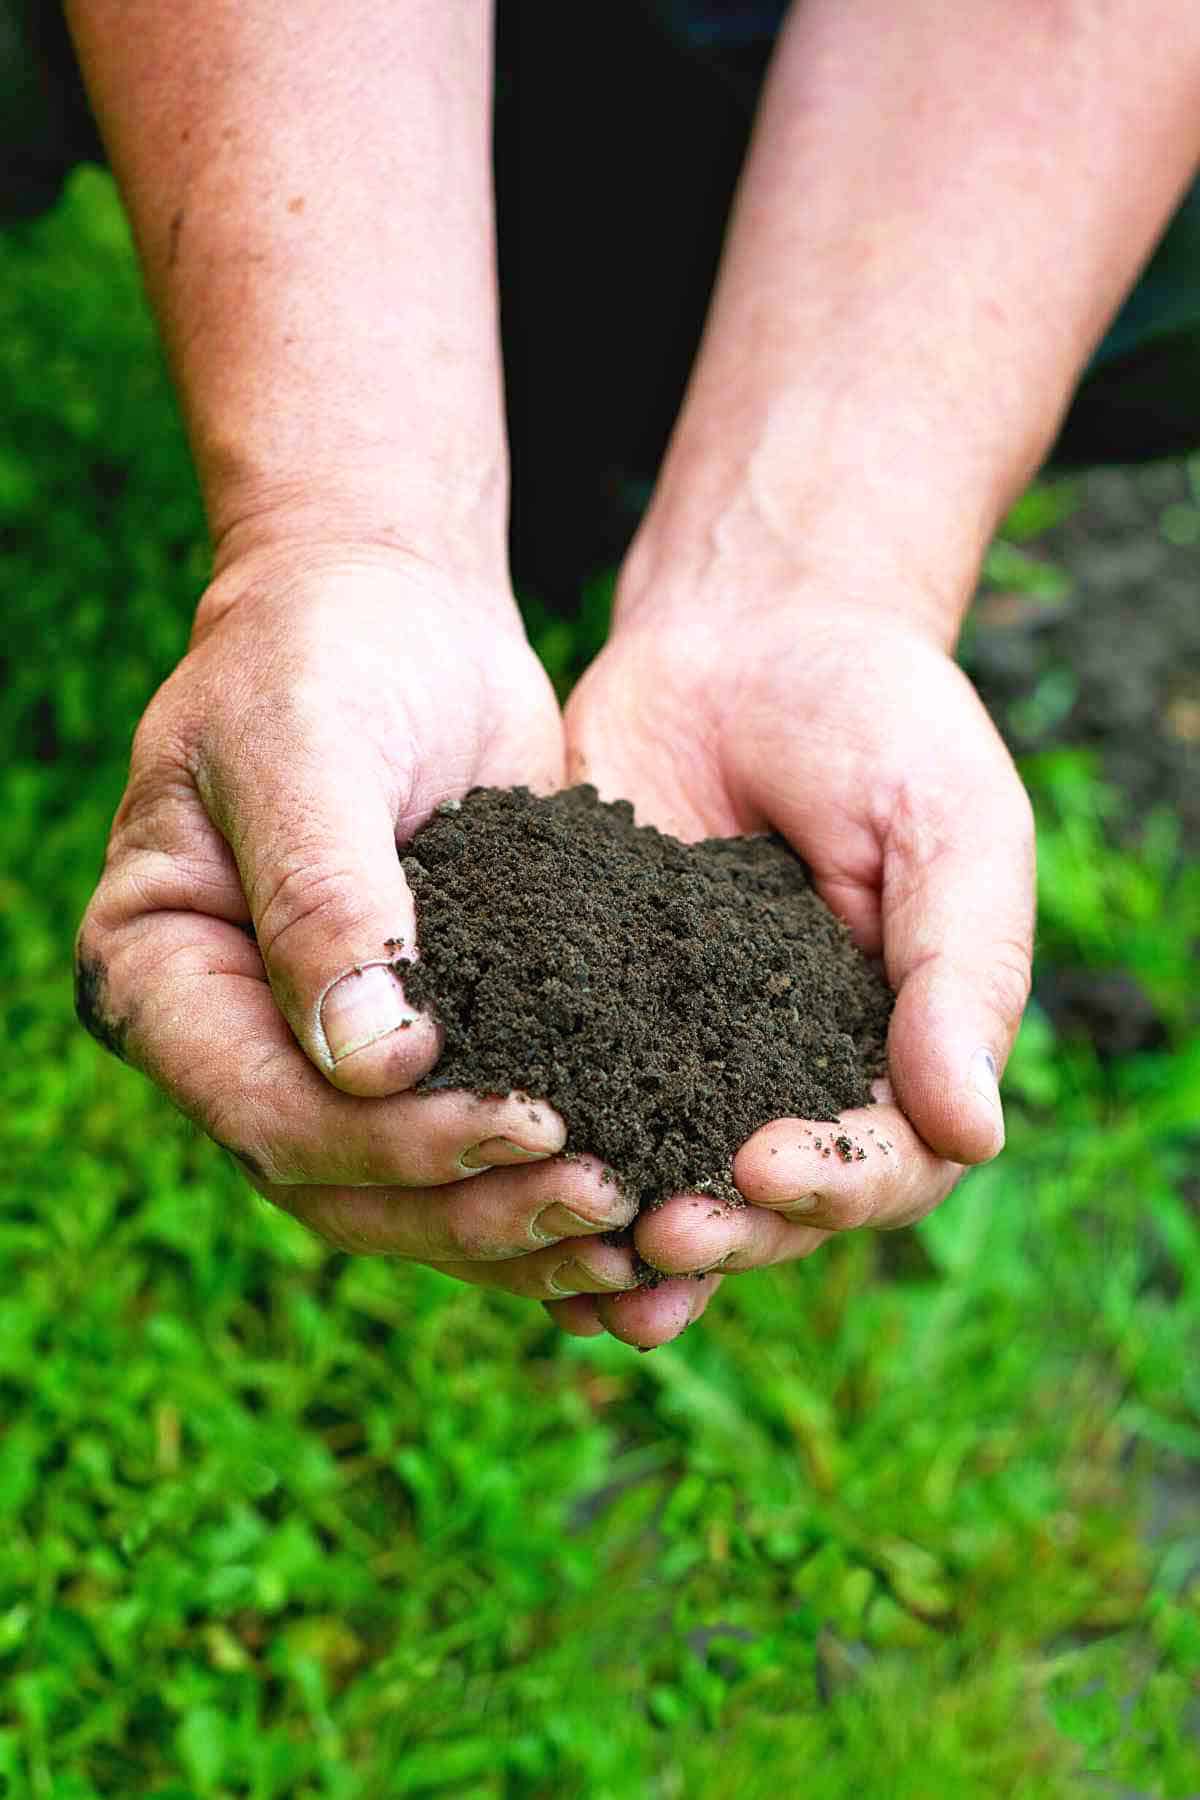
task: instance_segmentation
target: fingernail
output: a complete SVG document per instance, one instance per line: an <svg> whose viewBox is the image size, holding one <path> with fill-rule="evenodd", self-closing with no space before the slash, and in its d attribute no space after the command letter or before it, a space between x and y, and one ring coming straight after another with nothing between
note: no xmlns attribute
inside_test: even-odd
<svg viewBox="0 0 1200 1800"><path fill-rule="evenodd" d="M968 1074L970 1084L979 1095L998 1111L1001 1107L996 1060L988 1048L980 1048L972 1057Z"/></svg>
<svg viewBox="0 0 1200 1800"><path fill-rule="evenodd" d="M736 1249L728 1252L718 1260L703 1267L689 1272L694 1278L702 1277L719 1271L727 1267L738 1253Z"/></svg>
<svg viewBox="0 0 1200 1800"><path fill-rule="evenodd" d="M333 1062L337 1063L395 1031L410 1026L420 1015L407 1004L398 980L387 965L374 964L354 969L334 983L326 995L321 1008L321 1023Z"/></svg>
<svg viewBox="0 0 1200 1800"><path fill-rule="evenodd" d="M633 1277L613 1279L587 1269L576 1259L568 1259L556 1269L550 1281L551 1290L561 1298L598 1289L613 1292L628 1291L637 1285Z"/></svg>
<svg viewBox="0 0 1200 1800"><path fill-rule="evenodd" d="M560 1203L553 1203L545 1208L531 1223L531 1235L547 1243L582 1234L593 1234L607 1228L608 1222L599 1222L585 1218Z"/></svg>
<svg viewBox="0 0 1200 1800"><path fill-rule="evenodd" d="M996 1061L991 1051L985 1047L977 1050L972 1058L968 1074L970 1085L979 1096L985 1100L994 1112L999 1132L996 1153L1003 1147L1006 1135L1003 1108L999 1088Z"/></svg>
<svg viewBox="0 0 1200 1800"><path fill-rule="evenodd" d="M546 1159L555 1152L543 1149L531 1150L503 1136L494 1136L469 1149L459 1159L461 1167L474 1170L515 1165Z"/></svg>

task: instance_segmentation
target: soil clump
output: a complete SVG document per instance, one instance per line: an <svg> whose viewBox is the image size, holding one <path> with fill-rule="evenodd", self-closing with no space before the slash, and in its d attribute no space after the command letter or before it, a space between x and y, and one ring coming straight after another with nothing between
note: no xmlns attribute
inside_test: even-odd
<svg viewBox="0 0 1200 1800"><path fill-rule="evenodd" d="M445 1031L444 1051L422 1088L463 1087L483 1095L519 1091L550 1101L568 1122L568 1149L597 1155L645 1208L683 1190L741 1203L730 1174L734 1153L757 1127L782 1116L835 1121L842 1110L869 1102L871 1080L882 1072L892 996L883 977L816 894L801 860L776 836L718 839L687 845L636 822L629 802L604 803L583 785L545 799L517 790L476 789L458 805L439 809L416 835L402 861L417 906L419 961L395 958L410 1001L433 1011Z"/></svg>

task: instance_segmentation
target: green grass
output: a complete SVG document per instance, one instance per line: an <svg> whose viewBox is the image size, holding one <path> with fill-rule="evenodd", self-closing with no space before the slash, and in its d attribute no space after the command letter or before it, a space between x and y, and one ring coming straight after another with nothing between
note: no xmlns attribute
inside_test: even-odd
<svg viewBox="0 0 1200 1800"><path fill-rule="evenodd" d="M1029 766L1042 827L1043 943L1056 960L1134 968L1168 1021L1171 1049L1103 1067L1033 1010L1011 1067L1011 1147L917 1232L842 1242L802 1267L729 1281L703 1326L650 1358L557 1336L537 1308L453 1286L432 1273L331 1254L246 1191L228 1163L139 1078L101 1054L71 1019L68 947L97 866L138 710L180 650L205 564L195 493L110 189L90 173L54 218L0 242L0 503L6 624L0 718L14 752L1 777L0 952L6 1042L0 1152L0 1792L10 1800L454 1797L571 1800L1034 1797L1199 1794L1200 1230L1195 1202L1200 1042L1190 995L1200 895L1164 818L1140 855L1113 847L1112 806L1084 757L1062 752ZM580 644L537 618L538 641L561 676Z"/></svg>

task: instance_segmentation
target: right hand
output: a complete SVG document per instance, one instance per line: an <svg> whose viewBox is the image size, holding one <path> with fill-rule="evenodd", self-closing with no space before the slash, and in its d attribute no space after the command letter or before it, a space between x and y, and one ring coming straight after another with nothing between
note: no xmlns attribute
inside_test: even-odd
<svg viewBox="0 0 1200 1800"><path fill-rule="evenodd" d="M964 1169L997 1155L1005 1138L998 1082L1027 998L1033 933L1034 849L1030 806L1008 754L975 693L933 630L919 623L919 601L899 578L866 604L820 578L779 580L766 553L758 565L743 547L736 582L698 579L655 556L653 584L619 587L613 632L567 705L567 742L574 776L634 802L640 820L691 840L769 829L780 833L802 857L823 900L849 925L863 951L881 957L896 1000L888 1036L889 1083L876 1083L873 1105L841 1114L842 1128L866 1153L846 1163L833 1156L822 1120L782 1119L763 1124L738 1150L732 1176L748 1205L723 1209L677 1194L637 1223L639 1254L669 1280L639 1294L552 1307L567 1330L599 1325L642 1346L671 1340L702 1312L720 1280L692 1281L701 1271L745 1272L809 1255L832 1233L861 1228L892 1230L922 1218L947 1197Z"/></svg>
<svg viewBox="0 0 1200 1800"><path fill-rule="evenodd" d="M374 547L293 545L253 555L225 569L202 600L189 652L153 700L135 736L129 782L113 826L104 872L81 925L76 952L80 1018L103 1044L148 1074L179 1108L238 1159L259 1191L339 1249L420 1260L460 1277L540 1299L632 1287L631 1251L601 1243L597 1234L629 1222L630 1210L592 1162L558 1160L566 1129L550 1106L522 1095L485 1099L463 1092L410 1092L439 1055L437 1026L408 1006L390 960L418 949L413 902L396 853L437 805L482 784L552 790L563 780L562 724L553 694L506 591L475 593L419 559Z"/></svg>

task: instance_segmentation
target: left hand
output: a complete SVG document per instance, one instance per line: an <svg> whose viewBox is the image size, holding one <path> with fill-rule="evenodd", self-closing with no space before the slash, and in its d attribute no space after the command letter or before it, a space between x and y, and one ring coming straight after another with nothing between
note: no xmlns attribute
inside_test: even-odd
<svg viewBox="0 0 1200 1800"><path fill-rule="evenodd" d="M549 1305L566 1330L590 1336L603 1326L625 1341L648 1347L672 1339L704 1310L721 1277L691 1279L701 1269L749 1270L808 1255L832 1233L858 1227L895 1228L917 1221L947 1196L965 1166L993 1158L1005 1141L998 1081L1027 999L1032 940L1034 855L1031 810L1010 758L974 690L930 629L911 620L903 599L850 603L795 581L734 599L695 590L618 597L613 635L572 696L567 709L569 777L595 782L604 797L632 799L639 818L685 839L776 830L805 858L821 897L848 923L864 952L881 954L897 999L889 1037L889 1081L878 1085L876 1105L842 1115L842 1128L868 1152L862 1161L824 1157L800 1120L765 1125L738 1150L732 1173L749 1206L714 1213L712 1201L677 1195L636 1225L636 1247L654 1267L680 1277L651 1290Z"/></svg>

